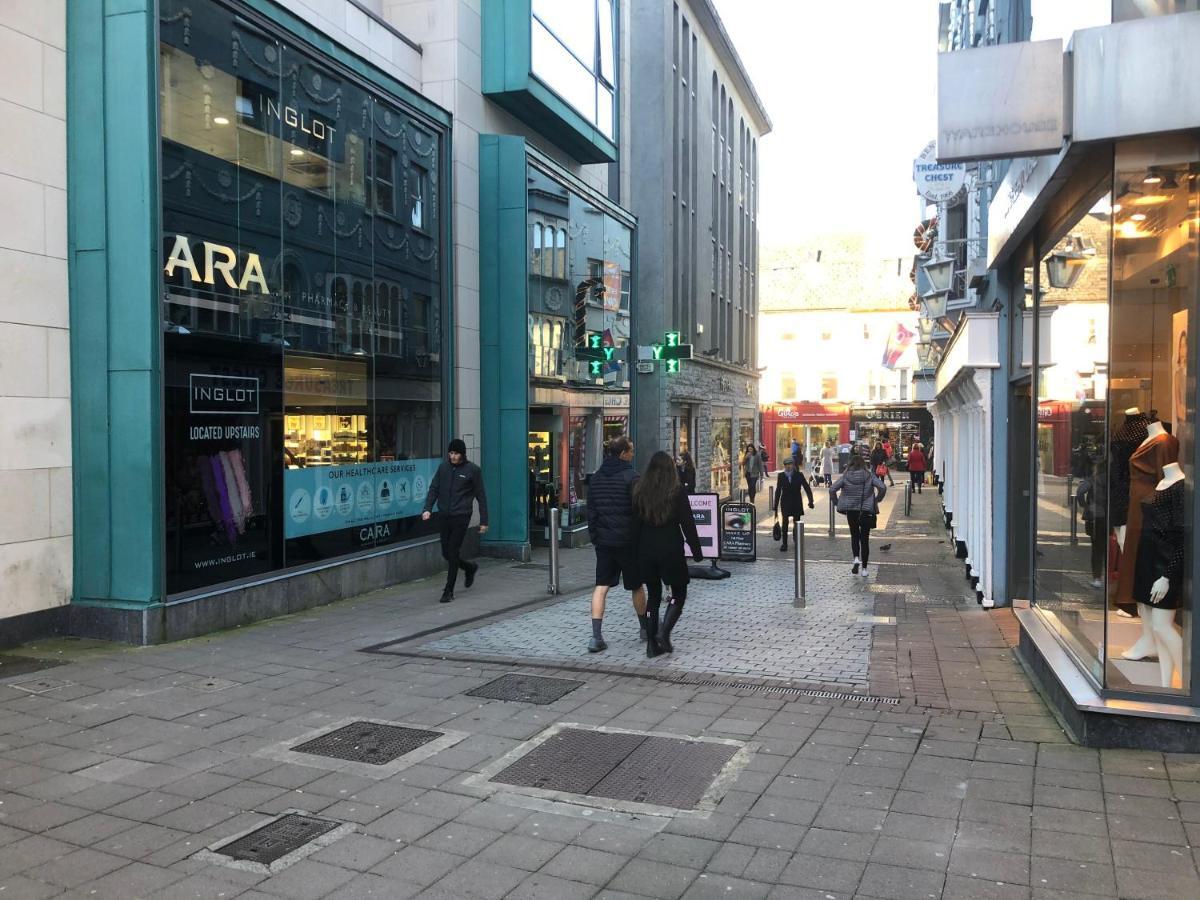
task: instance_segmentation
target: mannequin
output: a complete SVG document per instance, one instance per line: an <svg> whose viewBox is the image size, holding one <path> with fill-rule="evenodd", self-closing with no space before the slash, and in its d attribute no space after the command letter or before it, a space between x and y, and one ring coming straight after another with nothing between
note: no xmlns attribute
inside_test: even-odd
<svg viewBox="0 0 1200 900"><path fill-rule="evenodd" d="M1178 441L1166 432L1160 421L1146 422L1146 437L1129 459L1129 486L1127 524L1116 529L1121 556L1115 600L1118 606L1127 610L1135 603L1134 588L1142 527L1143 501L1153 496L1157 483L1163 478L1163 466L1178 459ZM1143 619L1141 638L1121 655L1130 660L1144 659L1153 654L1158 644L1150 621ZM1141 605L1135 607L1141 616Z"/></svg>
<svg viewBox="0 0 1200 900"><path fill-rule="evenodd" d="M1182 671L1182 637L1175 624L1176 609L1180 606L1186 534L1184 515L1184 474L1178 463L1170 462L1163 466L1163 477L1156 485L1154 493L1143 501L1143 538L1139 546L1133 594L1138 603L1143 622L1149 625L1160 663L1160 682L1163 687L1172 687L1176 682L1176 673Z"/></svg>
<svg viewBox="0 0 1200 900"><path fill-rule="evenodd" d="M1110 445L1109 462L1109 487L1107 492L1109 505L1108 524L1113 531L1119 547L1124 548L1130 489L1130 458L1147 437L1147 418L1137 406L1125 409L1125 422L1114 432ZM1116 601L1119 616L1132 617L1137 607L1130 601Z"/></svg>

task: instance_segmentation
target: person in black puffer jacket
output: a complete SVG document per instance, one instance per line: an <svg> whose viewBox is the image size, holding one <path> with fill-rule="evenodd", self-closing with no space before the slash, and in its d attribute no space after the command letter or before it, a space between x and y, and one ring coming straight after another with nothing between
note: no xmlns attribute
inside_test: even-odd
<svg viewBox="0 0 1200 900"><path fill-rule="evenodd" d="M602 635L602 623L608 591L623 579L625 588L631 592L635 611L642 625L646 609L645 593L637 564L637 529L632 502L633 490L638 478L632 464L634 445L626 436L620 436L607 443L603 465L590 477L587 501L587 519L589 535L595 549L596 559L596 576L591 608L592 637L587 650L594 653L603 651L607 646Z"/></svg>
<svg viewBox="0 0 1200 900"><path fill-rule="evenodd" d="M480 535L488 531L488 509L481 471L478 466L467 460L465 443L457 438L450 441L447 448L447 459L442 462L430 482L422 513L422 520L430 520L435 502L442 516L440 534L442 554L448 565L447 579L440 602L447 603L453 601L458 569L462 568L465 573L465 587L471 588L479 565L461 559L461 548L467 532L476 500L480 511Z"/></svg>

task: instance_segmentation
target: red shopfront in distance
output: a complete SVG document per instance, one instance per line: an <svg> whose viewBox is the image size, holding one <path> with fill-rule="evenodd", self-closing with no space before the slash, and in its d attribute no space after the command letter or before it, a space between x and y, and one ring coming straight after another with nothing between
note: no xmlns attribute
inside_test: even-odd
<svg viewBox="0 0 1200 900"><path fill-rule="evenodd" d="M813 471L814 461L819 461L821 448L829 438L838 446L849 442L850 416L850 405L843 403L825 403L813 401L799 401L788 403L778 403L763 407L761 429L763 440L770 454L769 468L773 471L778 470L784 457L791 454L792 440L799 442L806 471Z"/></svg>

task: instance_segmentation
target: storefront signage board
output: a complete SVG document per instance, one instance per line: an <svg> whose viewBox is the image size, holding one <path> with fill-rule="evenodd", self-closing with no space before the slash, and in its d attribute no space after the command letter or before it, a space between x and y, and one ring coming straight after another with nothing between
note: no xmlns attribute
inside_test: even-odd
<svg viewBox="0 0 1200 900"><path fill-rule="evenodd" d="M719 508L719 495L715 493L693 493L688 496L690 506L700 541L704 559L716 560L720 555L720 539L718 522ZM687 557L691 559L691 550L684 540L684 552Z"/></svg>
<svg viewBox="0 0 1200 900"><path fill-rule="evenodd" d="M729 502L721 506L720 547L720 557L725 560L748 561L756 561L756 507L751 503Z"/></svg>
<svg viewBox="0 0 1200 900"><path fill-rule="evenodd" d="M1028 156L1058 153L1068 128L1064 119L1064 61L1062 39L1011 43L938 54L938 160L943 163Z"/></svg>
<svg viewBox="0 0 1200 900"><path fill-rule="evenodd" d="M966 166L962 163L939 162L937 158L937 143L931 141L913 162L913 177L918 193L926 200L932 203L946 202L954 198L962 189L966 180Z"/></svg>
<svg viewBox="0 0 1200 900"><path fill-rule="evenodd" d="M353 528L368 529L385 526L386 522L419 515L422 511L431 481L441 459L418 459L339 466L315 466L286 470L284 484L287 507L285 518L285 537L289 539ZM376 539L384 535L366 534L364 540Z"/></svg>

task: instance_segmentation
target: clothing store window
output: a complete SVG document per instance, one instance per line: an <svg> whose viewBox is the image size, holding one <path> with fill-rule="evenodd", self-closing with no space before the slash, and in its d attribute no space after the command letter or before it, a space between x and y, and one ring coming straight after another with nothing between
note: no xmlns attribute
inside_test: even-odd
<svg viewBox="0 0 1200 900"><path fill-rule="evenodd" d="M710 479L709 490L725 497L730 493L731 481L731 421L728 413L718 415L714 413L712 424Z"/></svg>

